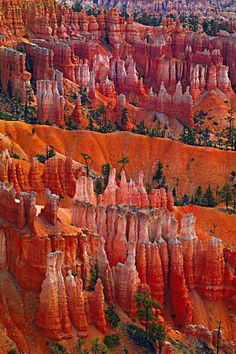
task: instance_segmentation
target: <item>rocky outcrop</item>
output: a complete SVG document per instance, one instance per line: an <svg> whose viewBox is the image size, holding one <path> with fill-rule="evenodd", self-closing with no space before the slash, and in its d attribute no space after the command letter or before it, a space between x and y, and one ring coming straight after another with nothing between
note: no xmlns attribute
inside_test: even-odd
<svg viewBox="0 0 236 354"><path fill-rule="evenodd" d="M49 122L50 124L54 124L62 127L65 126L64 115L64 109L65 101L63 96L61 96L58 90L57 81L43 80L38 80L37 83L37 108L38 106L37 118L39 122L44 123Z"/></svg>
<svg viewBox="0 0 236 354"><path fill-rule="evenodd" d="M173 315L176 319L177 325L183 326L187 324L192 322L192 305L188 293L185 280L184 271L183 252L181 242L176 239L176 233L178 225L176 220L173 220L175 229L172 237L170 237L168 246L170 254L170 264L169 283L171 294L171 300ZM181 308L179 305L181 302Z"/></svg>
<svg viewBox="0 0 236 354"><path fill-rule="evenodd" d="M41 47L36 44L32 43L20 43L18 48L22 48L22 46L25 48L26 58L29 67L31 71L32 76L31 80L35 83L39 80L53 80L54 76L53 59L53 51L50 49Z"/></svg>
<svg viewBox="0 0 236 354"><path fill-rule="evenodd" d="M87 336L88 328L88 323L85 311L85 301L83 291L83 284L82 280L77 277L73 276L71 271L69 271L69 273L65 280L66 291L67 295L68 303L69 314L72 322L78 331L80 336L83 337Z"/></svg>
<svg viewBox="0 0 236 354"><path fill-rule="evenodd" d="M118 263L113 272L115 287L115 296L118 303L121 308L131 317L135 316L136 312L136 305L135 296L138 291L138 287L140 283L140 279L139 279L135 264L135 253L132 245L131 251L130 249L126 262L124 264Z"/></svg>
<svg viewBox="0 0 236 354"><path fill-rule="evenodd" d="M46 193L45 198L46 199L44 208L42 210L40 215L44 216L44 217L47 221L53 225L55 225L58 220L58 212L59 196L51 193L49 189L46 189Z"/></svg>
<svg viewBox="0 0 236 354"><path fill-rule="evenodd" d="M98 279L95 288L94 292L89 298L89 306L92 320L95 325L101 332L105 333L107 330L107 326L105 314L104 310L105 310L104 304L104 300L103 287L100 279Z"/></svg>
<svg viewBox="0 0 236 354"><path fill-rule="evenodd" d="M65 287L64 279L61 272L61 269L63 261L63 253L59 251L48 253L47 260L47 270L46 277L42 285L42 290L40 294L40 298L38 314L38 319L37 323L39 327L43 330L48 337L58 340L71 337L71 325L69 317Z"/></svg>
<svg viewBox="0 0 236 354"><path fill-rule="evenodd" d="M42 192L44 189L44 187L41 174L38 167L38 162L37 164L36 159L33 158L30 166L29 175L29 182L31 189L32 190L36 192Z"/></svg>
<svg viewBox="0 0 236 354"><path fill-rule="evenodd" d="M26 70L26 55L15 50L10 48L0 47L0 81L2 90L4 94L10 98L16 96L20 98L24 104L27 97L27 90L31 90L30 80L32 75Z"/></svg>
<svg viewBox="0 0 236 354"><path fill-rule="evenodd" d="M222 241L216 237L212 237L210 241L208 242L208 246L204 253L204 272L202 273L201 282L199 290L206 298L210 300L214 300L222 298L223 296L224 283L225 265L223 256Z"/></svg>

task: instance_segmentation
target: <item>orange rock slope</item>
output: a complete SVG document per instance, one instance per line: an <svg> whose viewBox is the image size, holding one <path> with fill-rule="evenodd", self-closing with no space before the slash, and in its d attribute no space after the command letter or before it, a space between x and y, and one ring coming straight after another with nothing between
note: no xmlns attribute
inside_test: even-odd
<svg viewBox="0 0 236 354"><path fill-rule="evenodd" d="M126 166L126 170L129 176L137 180L139 171L143 171L145 176L145 182L151 182L152 178L156 171L158 161L161 160L164 164L163 171L167 178L167 182L170 189L176 187L179 179L179 186L178 191L180 195L186 193L190 195L194 194L198 186L201 185L203 190L210 184L213 189L220 188L227 182L231 172L236 169L236 153L229 151L222 151L211 148L194 147L182 144L178 142L167 139L153 138L132 134L127 132L123 132L107 134L85 131L67 131L54 127L31 125L18 122L10 122L0 121L0 131L1 135L0 146L2 149L7 148L11 150L13 142L14 151L27 160L37 154L45 154L45 145L53 146L58 153L70 157L74 160L84 164L80 151L89 154L93 160L93 169L100 173L102 164L109 162L114 168L120 165L116 162L123 156L128 156L130 161ZM32 135L32 128L36 130Z"/></svg>
<svg viewBox="0 0 236 354"><path fill-rule="evenodd" d="M141 172L137 182L127 180L124 171L119 182L115 179L116 171L110 173L108 184L102 195L96 196L93 190L93 179L82 175L78 176L71 210L60 210L59 205L59 197L46 189L45 206L37 207L35 193L18 192L8 183L0 183L0 214L1 234L0 273L13 289L7 294L4 286L1 290L1 310L0 323L6 328L7 334L18 348L27 352L44 352L47 338L58 341L64 340L66 346L70 346L78 332L81 337L88 336L92 323L102 334L110 330L105 315L105 309L108 303L116 303L132 320L137 314L135 299L137 293L149 290L153 298L163 305L164 322L166 327L171 326L184 332L189 337L205 338L202 340L212 347L217 319L222 322L224 328L221 346L235 351L235 323L231 319L234 315L236 294L234 268L234 251L227 249L219 238L213 237L201 240L195 230L196 217L192 213L184 214L179 222L173 214L184 213L173 208L173 196L163 189L157 190L155 195L147 195L143 185L143 176ZM20 313L21 303L15 315L11 316L12 300L12 293L24 303L24 312ZM99 270L98 279L92 279L96 265ZM217 317L213 316L215 305L218 310ZM35 341L33 350L31 340ZM8 279L11 272L12 280Z"/></svg>

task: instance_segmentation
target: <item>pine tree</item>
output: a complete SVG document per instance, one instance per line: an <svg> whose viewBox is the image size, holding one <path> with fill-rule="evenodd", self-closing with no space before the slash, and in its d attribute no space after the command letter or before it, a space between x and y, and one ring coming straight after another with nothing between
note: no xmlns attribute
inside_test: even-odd
<svg viewBox="0 0 236 354"><path fill-rule="evenodd" d="M105 163L107 164L103 164L102 167L102 172L104 180L104 186L106 189L106 187L108 183L110 173L111 167L109 163Z"/></svg>
<svg viewBox="0 0 236 354"><path fill-rule="evenodd" d="M95 183L95 185L94 189L96 194L102 194L103 190L102 182L100 178L98 178Z"/></svg>
<svg viewBox="0 0 236 354"><path fill-rule="evenodd" d="M203 198L202 194L202 190L201 186L198 186L197 190L194 197L194 204L199 205L203 204L202 203L202 196Z"/></svg>
<svg viewBox="0 0 236 354"><path fill-rule="evenodd" d="M183 129L183 131L181 135L180 140L184 143L190 145L196 145L196 135L194 129L191 127L187 127L186 125Z"/></svg>
<svg viewBox="0 0 236 354"><path fill-rule="evenodd" d="M182 198L182 204L185 205L189 205L190 199L189 201L189 196L186 194L184 194Z"/></svg>
<svg viewBox="0 0 236 354"><path fill-rule="evenodd" d="M128 121L128 109L126 108L124 108L121 113L121 125L123 129L126 125Z"/></svg>
<svg viewBox="0 0 236 354"><path fill-rule="evenodd" d="M10 80L8 80L7 89L7 94L10 99L13 97L12 86L12 84Z"/></svg>
<svg viewBox="0 0 236 354"><path fill-rule="evenodd" d="M89 162L88 161L92 159L91 156L86 153L81 152L80 154L83 158L85 163L86 169L86 173L88 177L89 175L90 170L89 166Z"/></svg>
<svg viewBox="0 0 236 354"><path fill-rule="evenodd" d="M157 183L158 188L163 187L165 187L166 182L166 178L163 173L163 164L159 159L158 164L157 171L155 175L153 177L153 181L156 181Z"/></svg>
<svg viewBox="0 0 236 354"><path fill-rule="evenodd" d="M122 156L122 157L121 159L117 161L120 165L121 164L120 170L119 170L118 174L119 176L121 172L124 168L125 170L125 165L129 163L129 158L126 156Z"/></svg>
<svg viewBox="0 0 236 354"><path fill-rule="evenodd" d="M229 208L229 204L231 200L232 202L233 196L233 192L230 185L227 183L223 186L222 190L221 195L223 199L225 202L226 207L227 211Z"/></svg>
<svg viewBox="0 0 236 354"><path fill-rule="evenodd" d="M136 302L137 306L138 316L141 321L144 321L146 335L149 325L150 321L154 321L156 319L156 315L154 309L158 309L161 308L159 304L154 300L152 300L150 295L149 293L145 294L139 293L136 296Z"/></svg>
<svg viewBox="0 0 236 354"><path fill-rule="evenodd" d="M215 198L213 197L213 193L211 189L210 185L209 185L206 190L206 191L203 196L202 203L203 206L212 207L214 207L216 204Z"/></svg>

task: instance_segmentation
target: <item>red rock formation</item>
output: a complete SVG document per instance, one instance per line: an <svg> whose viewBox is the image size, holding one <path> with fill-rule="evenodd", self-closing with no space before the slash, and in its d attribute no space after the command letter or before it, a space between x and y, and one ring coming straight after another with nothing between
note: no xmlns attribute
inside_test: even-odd
<svg viewBox="0 0 236 354"><path fill-rule="evenodd" d="M35 220L37 212L35 204L36 204L36 194L33 192L29 193L23 192L22 191L21 196L23 200L25 211L25 217L26 221L30 228L30 230L34 233L36 233L35 226Z"/></svg>
<svg viewBox="0 0 236 354"><path fill-rule="evenodd" d="M55 68L63 73L64 77L74 82L76 81L75 73L77 62L76 58L75 58L73 50L68 44L60 42L56 42L58 43L54 43L52 48L53 50L54 55L53 60Z"/></svg>
<svg viewBox="0 0 236 354"><path fill-rule="evenodd" d="M20 43L20 47L24 46L26 54L26 59L31 63L32 69L31 67L32 73L32 79L36 84L36 81L41 80L53 80L54 75L53 62L53 52L51 49L43 48L35 44L29 43Z"/></svg>
<svg viewBox="0 0 236 354"><path fill-rule="evenodd" d="M42 285L42 290L40 294L40 301L39 305L37 325L42 329L47 336L53 339L59 340L63 338L67 338L71 337L71 323L70 323L67 305L67 299L65 289L64 279L61 272L61 268L63 260L63 253L59 251L48 253L47 262L47 270L46 277Z"/></svg>
<svg viewBox="0 0 236 354"><path fill-rule="evenodd" d="M118 262L124 263L126 259L126 246L127 242L126 235L126 220L125 216L124 216L117 214L116 219L116 231L112 241L112 257L109 259L111 266L116 266Z"/></svg>
<svg viewBox="0 0 236 354"><path fill-rule="evenodd" d="M147 268L146 252L146 248L144 243L139 243L137 247L136 267L141 283L146 284L147 282L147 271L146 266Z"/></svg>
<svg viewBox="0 0 236 354"><path fill-rule="evenodd" d="M60 181L58 169L58 159L56 158L49 158L45 163L43 177L45 187L49 189L52 193L60 195L64 194L64 191Z"/></svg>
<svg viewBox="0 0 236 354"><path fill-rule="evenodd" d="M201 256L196 253L197 239L194 228L196 219L193 215L194 214L187 214L182 218L181 223L181 227L180 238L182 245L183 252L184 270L185 278L187 287L190 291L194 289L195 287L195 279L196 281L194 274L194 259L196 263L196 258Z"/></svg>
<svg viewBox="0 0 236 354"><path fill-rule="evenodd" d="M164 303L164 282L163 278L162 269L161 259L159 253L158 245L155 242L154 244L150 243L147 246L147 283L149 286L151 293L152 298L156 300L158 304L163 305Z"/></svg>
<svg viewBox="0 0 236 354"><path fill-rule="evenodd" d="M175 315L175 320L178 325L182 326L192 322L192 305L189 297L188 292L185 281L184 273L183 260L183 255L182 246L180 242L176 239L171 239L169 243L170 261L170 268L169 283L171 294L171 301L173 314ZM179 305L181 302L181 308Z"/></svg>
<svg viewBox="0 0 236 354"><path fill-rule="evenodd" d="M37 100L38 114L37 112L38 117L38 121L44 123L48 121L52 124L55 124L62 127L65 126L64 115L64 97L60 95L56 81L44 80L37 80Z"/></svg>
<svg viewBox="0 0 236 354"><path fill-rule="evenodd" d="M81 126L81 122L83 117L82 113L82 109L81 100L79 96L78 97L76 101L75 107L73 111L72 116L73 122L77 125L75 126L79 127Z"/></svg>
<svg viewBox="0 0 236 354"><path fill-rule="evenodd" d="M73 197L75 193L76 187L76 180L74 176L73 170L73 166L72 159L68 157L65 161L64 173L65 179L65 186L67 194L69 197Z"/></svg>
<svg viewBox="0 0 236 354"><path fill-rule="evenodd" d="M38 163L35 161L37 160L33 158L31 163L28 178L29 176L29 182L31 189L32 190L36 192L40 192L44 190L44 187L41 174L40 173L38 167Z"/></svg>
<svg viewBox="0 0 236 354"><path fill-rule="evenodd" d="M201 282L199 290L201 294L205 297L210 300L218 300L223 297L224 281L224 276L225 268L223 254L222 241L213 236L209 242L208 241L208 246L204 253L204 272L202 273Z"/></svg>
<svg viewBox="0 0 236 354"><path fill-rule="evenodd" d="M130 250L126 261L124 264L118 263L114 270L115 293L116 299L122 309L131 317L132 317L136 314L136 310L135 295L137 292L140 281L135 265L135 255L134 250Z"/></svg>
<svg viewBox="0 0 236 354"><path fill-rule="evenodd" d="M9 182L13 185L16 192L19 193L20 189L20 188L17 177L16 170L16 165L13 159L9 165Z"/></svg>
<svg viewBox="0 0 236 354"><path fill-rule="evenodd" d="M28 176L22 165L23 164L18 163L16 166L16 171L17 179L19 186L21 190L21 191L25 192L29 192L30 191L30 187L29 183ZM14 186L15 188L15 185Z"/></svg>
<svg viewBox="0 0 236 354"><path fill-rule="evenodd" d="M7 270L7 247L6 236L3 230L1 230L0 233L0 268L1 272L3 269L4 271Z"/></svg>
<svg viewBox="0 0 236 354"><path fill-rule="evenodd" d="M98 279L96 284L94 293L90 296L89 300L89 304L92 320L95 325L101 332L105 333L107 330L107 326L105 314L104 309L105 311L104 304L104 300L103 287L100 279Z"/></svg>
<svg viewBox="0 0 236 354"><path fill-rule="evenodd" d="M1 199L0 208L0 215L4 218L9 222L14 225L19 229L23 229L25 225L26 222L25 217L24 204L21 195L19 195L19 199L16 199L16 192L14 188L10 187L10 189L8 189L4 184L0 184L0 201Z"/></svg>
<svg viewBox="0 0 236 354"><path fill-rule="evenodd" d="M10 96L10 98L15 95L21 98L23 103L25 102L27 89L30 88L30 82L31 74L26 71L26 65L25 67L26 58L25 54L19 52L10 48L0 47L0 80L2 89L5 95Z"/></svg>
<svg viewBox="0 0 236 354"><path fill-rule="evenodd" d="M40 215L44 216L47 221L53 225L55 225L58 220L58 216L57 215L58 212L59 196L56 195L51 193L49 189L46 189L46 200L45 205L40 214Z"/></svg>
<svg viewBox="0 0 236 354"><path fill-rule="evenodd" d="M76 278L73 276L71 271L69 271L69 275L66 277L65 282L66 290L68 301L68 305L69 313L71 320L74 325L78 330L81 337L83 337L87 336L88 327L87 316L86 318L85 308L85 304L83 292L83 284L81 279Z"/></svg>

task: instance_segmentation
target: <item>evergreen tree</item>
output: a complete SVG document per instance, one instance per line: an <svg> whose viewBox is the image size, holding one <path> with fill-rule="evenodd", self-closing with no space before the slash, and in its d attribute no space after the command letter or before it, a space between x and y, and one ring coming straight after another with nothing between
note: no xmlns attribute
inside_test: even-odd
<svg viewBox="0 0 236 354"><path fill-rule="evenodd" d="M185 205L183 206L188 205L189 205L190 201L189 196L186 194L184 194L182 198L182 205Z"/></svg>
<svg viewBox="0 0 236 354"><path fill-rule="evenodd" d="M97 262L92 270L91 268L91 273L90 284L89 289L90 291L94 291L95 289L96 284L99 277L100 270L98 265Z"/></svg>
<svg viewBox="0 0 236 354"><path fill-rule="evenodd" d="M187 127L186 125L183 129L183 131L181 135L180 140L184 143L190 145L196 145L196 136L193 128L191 127Z"/></svg>
<svg viewBox="0 0 236 354"><path fill-rule="evenodd" d="M165 187L166 182L166 178L164 174L163 173L163 163L159 160L156 174L153 177L153 181L156 181L157 183L158 188Z"/></svg>
<svg viewBox="0 0 236 354"><path fill-rule="evenodd" d="M100 178L96 179L96 180L94 189L96 194L101 194L103 193L103 189L102 182Z"/></svg>
<svg viewBox="0 0 236 354"><path fill-rule="evenodd" d="M90 170L89 165L89 159L91 162L91 156L86 153L81 152L80 154L83 158L85 163L86 169L86 173L88 177L89 175Z"/></svg>
<svg viewBox="0 0 236 354"><path fill-rule="evenodd" d="M106 189L106 187L108 183L110 173L111 167L109 163L105 163L107 164L103 164L102 167L102 172L104 180L104 186Z"/></svg>
<svg viewBox="0 0 236 354"><path fill-rule="evenodd" d="M236 212L236 184L234 184L233 187L232 191L233 195L233 210L235 214Z"/></svg>
<svg viewBox="0 0 236 354"><path fill-rule="evenodd" d="M8 80L7 89L7 94L10 99L13 97L12 86L11 82L12 81Z"/></svg>
<svg viewBox="0 0 236 354"><path fill-rule="evenodd" d="M81 12L82 8L83 9L82 5L82 1L80 0L76 0L73 6L72 7L73 11L76 12Z"/></svg>
<svg viewBox="0 0 236 354"><path fill-rule="evenodd" d="M201 136L203 142L203 146L209 146L211 145L210 138L210 132L209 128L205 128L202 133Z"/></svg>
<svg viewBox="0 0 236 354"><path fill-rule="evenodd" d="M115 328L118 326L120 322L120 318L117 313L115 309L115 306L112 304L110 304L105 311L105 313L111 327L112 328L114 329Z"/></svg>
<svg viewBox="0 0 236 354"><path fill-rule="evenodd" d="M202 203L203 194L202 196L202 190L201 186L198 186L197 190L194 197L194 204L199 205L203 204Z"/></svg>
<svg viewBox="0 0 236 354"><path fill-rule="evenodd" d="M210 185L209 185L206 190L206 191L203 196L202 203L203 206L211 207L215 207L216 203L214 196L213 198L213 193L211 189Z"/></svg>
<svg viewBox="0 0 236 354"><path fill-rule="evenodd" d="M129 163L129 158L126 156L122 156L122 157L121 159L117 161L120 165L121 164L120 170L119 170L118 174L119 176L121 172L124 168L125 170L125 165Z"/></svg>
<svg viewBox="0 0 236 354"><path fill-rule="evenodd" d="M227 211L229 208L229 204L231 200L232 202L233 196L233 192L230 185L227 183L223 186L222 190L221 195L223 199L225 202L226 207Z"/></svg>
<svg viewBox="0 0 236 354"><path fill-rule="evenodd" d="M156 317L154 309L160 309L161 307L156 301L151 299L151 297L149 293L145 294L139 293L136 296L136 300L138 315L139 320L144 321L145 327L145 331L147 335L147 333L150 322L156 320Z"/></svg>
<svg viewBox="0 0 236 354"><path fill-rule="evenodd" d="M136 128L132 130L132 132L137 134L144 135L147 133L147 128L143 119L142 121L141 119L140 123L138 123Z"/></svg>
<svg viewBox="0 0 236 354"><path fill-rule="evenodd" d="M172 194L174 199L174 203L177 207L179 204L178 196L177 192L177 188L175 186L172 190Z"/></svg>
<svg viewBox="0 0 236 354"><path fill-rule="evenodd" d="M227 144L231 149L235 150L236 140L236 130L234 124L234 120L235 122L234 115L233 117L234 111L231 109L228 111L229 115L227 118L227 120L229 124L227 128L226 129Z"/></svg>
<svg viewBox="0 0 236 354"><path fill-rule="evenodd" d="M164 342L166 337L166 333L165 328L161 325L159 325L154 322L148 327L147 332L147 338L149 342L153 344L154 347L156 343L157 340L159 343L159 354L161 354L162 350L163 342Z"/></svg>
<svg viewBox="0 0 236 354"><path fill-rule="evenodd" d="M121 125L123 129L127 124L128 120L128 109L126 108L124 108L121 113Z"/></svg>
<svg viewBox="0 0 236 354"><path fill-rule="evenodd" d="M95 339L91 341L91 345L89 353L96 354L109 354L109 350L108 349L104 343L101 343L99 338L95 338Z"/></svg>

